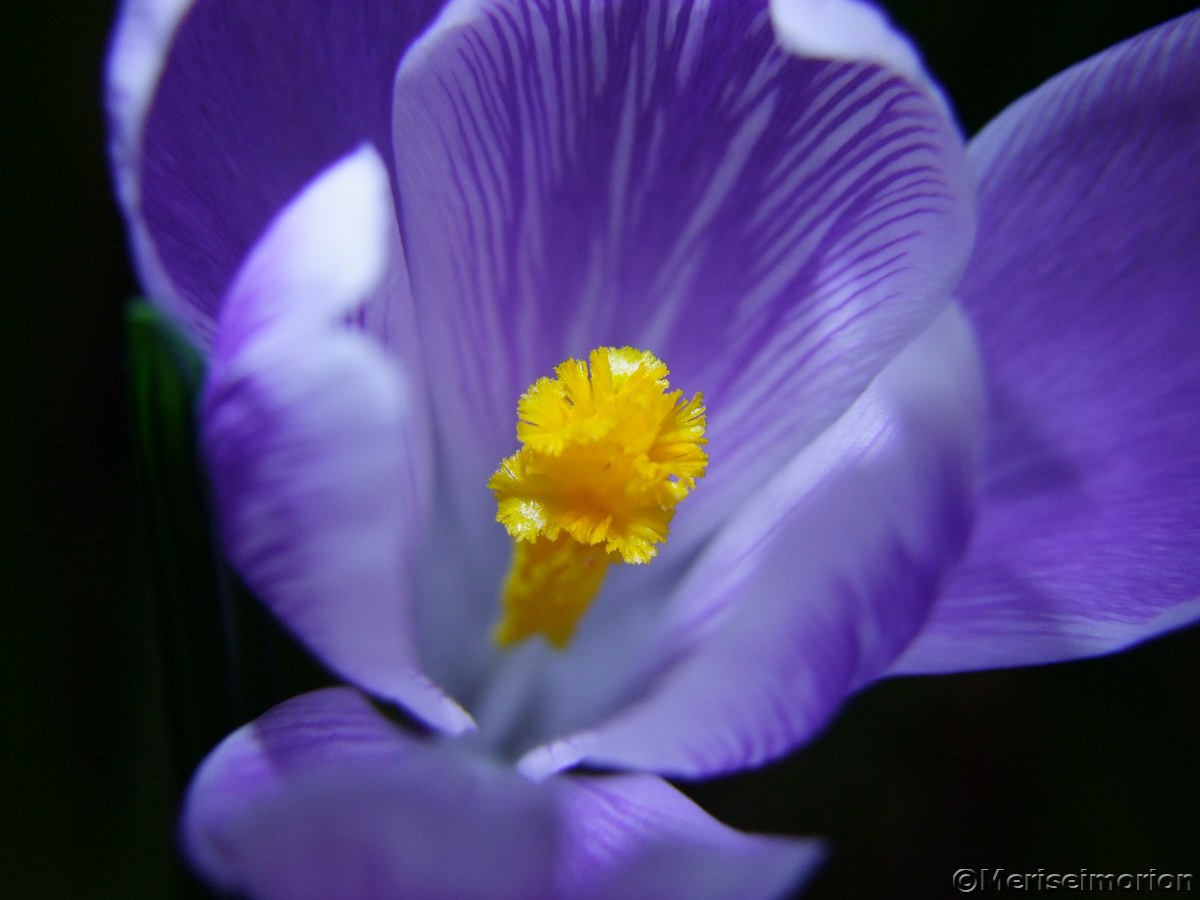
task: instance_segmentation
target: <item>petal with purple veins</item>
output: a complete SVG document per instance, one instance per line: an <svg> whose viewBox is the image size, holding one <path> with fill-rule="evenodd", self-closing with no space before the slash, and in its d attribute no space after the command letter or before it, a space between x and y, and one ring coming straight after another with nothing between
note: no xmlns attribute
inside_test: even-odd
<svg viewBox="0 0 1200 900"><path fill-rule="evenodd" d="M281 205L322 169L364 141L391 158L391 86L401 54L437 10L437 0L411 0L403 3L355 0L333 4L303 0L217 2L213 0L125 0L108 64L108 104L118 191L130 225L139 269L155 299L175 315L196 341L207 346L226 289L252 242Z"/></svg>
<svg viewBox="0 0 1200 900"><path fill-rule="evenodd" d="M365 147L329 169L278 216L239 272L219 322L202 410L202 438L226 551L249 585L298 637L339 674L406 707L434 726L456 732L470 726L469 717L419 674L409 612L414 546L425 518L428 426L400 363L386 355L377 340L351 325L350 314L390 284L403 259L395 230L387 175L375 151Z"/></svg>
<svg viewBox="0 0 1200 900"><path fill-rule="evenodd" d="M729 506L837 417L890 359L942 309L966 262L972 231L971 193L959 137L934 95L879 65L876 35L862 45L864 62L848 61L845 41L838 60L800 59L781 50L766 3L622 2L607 3L459 0L408 52L398 74L395 98L396 153L403 222L422 331L442 369L434 387L437 415L471 520L491 525L490 497L480 486L512 447L516 400L534 380L568 357L582 358L594 347L631 345L652 351L670 366L672 384L688 393L702 391L709 409L710 475L673 526L698 536Z"/></svg>
<svg viewBox="0 0 1200 900"><path fill-rule="evenodd" d="M893 26L883 10L867 0L770 0L770 12L776 33L781 43L789 52L802 56L875 63L907 79L910 83L921 86L942 105L948 116L952 114L939 86L931 79L915 46Z"/></svg>
<svg viewBox="0 0 1200 900"><path fill-rule="evenodd" d="M1124 43L1062 74L1004 112L971 143L970 156L980 174L980 238L960 293L979 336L988 374L991 423L983 511L972 546L921 636L896 667L899 672L933 672L1040 663L1113 651L1200 617L1200 168L1200 14L1194 13Z"/></svg>
<svg viewBox="0 0 1200 900"><path fill-rule="evenodd" d="M982 378L975 344L960 312L952 307L880 374L857 403L733 516L679 586L647 663L640 695L600 724L526 754L521 766L534 777L583 761L697 777L760 764L793 748L824 725L850 693L879 675L920 629L944 577L965 546L973 518L982 430ZM627 657L624 647L611 647L613 657Z"/></svg>

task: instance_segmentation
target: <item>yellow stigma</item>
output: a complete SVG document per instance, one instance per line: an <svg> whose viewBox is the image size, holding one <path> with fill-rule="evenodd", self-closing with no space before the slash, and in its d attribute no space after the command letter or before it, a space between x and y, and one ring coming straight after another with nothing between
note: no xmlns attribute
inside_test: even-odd
<svg viewBox="0 0 1200 900"><path fill-rule="evenodd" d="M627 347L594 349L586 362L570 359L555 368L555 378L541 378L519 399L517 435L523 447L503 461L487 484L498 500L497 519L515 540L514 556L503 593L503 616L495 631L496 642L506 647L539 633L559 649L567 647L578 621L600 589L610 562L647 563L658 553L656 545L666 539L675 508L705 472L705 411L700 393L685 401L681 391L668 392L667 367L652 354Z"/></svg>

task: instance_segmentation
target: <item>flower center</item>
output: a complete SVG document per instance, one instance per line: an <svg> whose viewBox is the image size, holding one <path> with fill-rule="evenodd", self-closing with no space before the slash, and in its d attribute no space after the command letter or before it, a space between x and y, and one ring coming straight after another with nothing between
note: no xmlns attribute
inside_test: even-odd
<svg viewBox="0 0 1200 900"><path fill-rule="evenodd" d="M519 398L517 436L524 446L503 461L488 483L498 502L497 519L514 539L514 555L502 598L503 613L494 635L500 646L509 646L539 633L560 650L568 645L580 618L599 591L610 563L649 563L667 536L675 508L705 473L705 411L700 393L686 401L680 391L669 392L668 368L652 354L629 347L592 350L587 362L570 358L555 368L555 378L540 378Z"/></svg>

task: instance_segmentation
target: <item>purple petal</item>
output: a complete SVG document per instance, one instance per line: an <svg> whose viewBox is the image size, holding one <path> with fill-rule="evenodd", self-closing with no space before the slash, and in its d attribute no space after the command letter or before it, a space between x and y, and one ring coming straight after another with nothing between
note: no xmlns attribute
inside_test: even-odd
<svg viewBox="0 0 1200 900"><path fill-rule="evenodd" d="M141 185L138 171L145 119L166 59L166 52L181 20L190 8L193 0L125 0L115 27L107 65L106 101L109 123L109 148L117 195L128 219L131 245L143 284L150 295L160 299L183 321L188 320L189 309L178 304L170 279L164 270L151 235L138 211L141 204Z"/></svg>
<svg viewBox="0 0 1200 900"><path fill-rule="evenodd" d="M256 246L230 292L218 328L202 412L203 441L227 552L254 592L334 670L371 691L401 703L434 726L457 732L469 726L469 717L418 674L408 609L413 545L423 520L427 426L400 365L389 358L375 339L349 326L347 315L374 291L387 290L404 262L396 238L387 174L374 151L366 147L330 169L283 211Z"/></svg>
<svg viewBox="0 0 1200 900"><path fill-rule="evenodd" d="M562 779L559 783L565 799L566 833L559 868L558 896L615 900L641 900L648 897L711 900L782 897L818 866L822 854L819 842L744 834L721 824L660 778L646 775Z"/></svg>
<svg viewBox="0 0 1200 900"><path fill-rule="evenodd" d="M915 47L893 27L883 10L864 0L770 0L770 12L777 36L786 50L799 56L872 62L896 73L915 85L919 85L942 104L948 116L951 112L939 86L931 80Z"/></svg>
<svg viewBox="0 0 1200 900"><path fill-rule="evenodd" d="M350 689L331 689L291 700L228 737L201 766L190 787L183 819L183 837L188 856L205 877L224 889L259 898L445 898L490 897L533 898L550 896L557 823L553 794L535 788L510 770L451 745L423 742L393 726Z"/></svg>
<svg viewBox="0 0 1200 900"><path fill-rule="evenodd" d="M394 72L402 52L438 8L437 0L350 0L334 4L301 0L219 2L215 0L127 0L122 9L108 66L108 94L114 168L141 273L151 294L179 317L193 337L207 344L225 290L248 248L276 210L320 170L366 140L391 158L391 91Z"/></svg>
<svg viewBox="0 0 1200 900"><path fill-rule="evenodd" d="M672 385L706 394L713 465L704 485L675 522L681 529L707 530L749 484L758 483L841 413L892 356L928 324L945 303L965 264L973 222L960 139L933 95L872 63L794 58L780 49L765 3L456 1L405 57L396 83L397 168L418 313L432 358L448 363L434 390L438 416L471 517L491 523L484 482L501 457L513 450L516 400L525 388L560 361L604 344L651 349L670 365ZM868 61L880 55L873 34L860 48Z"/></svg>
<svg viewBox="0 0 1200 900"><path fill-rule="evenodd" d="M596 727L529 753L521 764L534 777L583 760L689 776L713 774L760 763L786 752L821 728L849 693L881 673L920 628L946 571L964 547L972 520L982 424L982 381L973 340L961 314L952 307L894 361L843 417L781 472L726 525L679 588L659 642L661 654L673 652L680 658L645 689L643 697Z"/></svg>
<svg viewBox="0 0 1200 900"><path fill-rule="evenodd" d="M331 689L293 699L228 737L200 767L187 794L182 831L187 854L203 875L222 888L258 897L498 897L622 900L626 898L765 898L779 895L813 868L821 851L814 842L742 834L721 825L664 782L650 776L554 779L538 785L456 743L422 741L393 726L351 689Z"/></svg>
<svg viewBox="0 0 1200 900"><path fill-rule="evenodd" d="M964 305L979 334L989 380L991 426L983 514L969 553L920 638L897 666L903 673L958 670L1062 660L1115 650L1200 617L1200 187L1200 14L1192 14L1113 49L1059 76L1003 113L971 144L971 156L981 174L981 239L962 289Z"/></svg>

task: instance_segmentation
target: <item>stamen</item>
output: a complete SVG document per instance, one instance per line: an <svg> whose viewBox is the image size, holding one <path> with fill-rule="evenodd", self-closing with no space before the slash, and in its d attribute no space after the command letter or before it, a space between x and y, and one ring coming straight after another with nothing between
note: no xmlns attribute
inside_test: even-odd
<svg viewBox="0 0 1200 900"><path fill-rule="evenodd" d="M504 587L502 619L494 634L499 645L508 646L540 632L557 648L567 647L578 621L600 589L610 562L647 563L658 553L656 545L666 539L675 508L705 472L705 412L699 392L689 401L678 391L668 393L667 367L651 353L627 348L600 348L590 353L588 363L572 358L556 367L555 378L540 378L519 400L517 433L524 446L503 462L487 484L498 500L498 518L515 541L514 560Z"/></svg>

